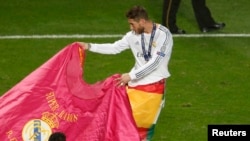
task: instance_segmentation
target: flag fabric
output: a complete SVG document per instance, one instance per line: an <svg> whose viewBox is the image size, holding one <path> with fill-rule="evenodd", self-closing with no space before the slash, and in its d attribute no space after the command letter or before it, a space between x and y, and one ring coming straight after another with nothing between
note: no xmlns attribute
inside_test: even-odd
<svg viewBox="0 0 250 141"><path fill-rule="evenodd" d="M125 86L121 87L115 87L115 80L120 74L115 74L101 81L91 84L86 83L83 79L83 72L85 53L77 43L72 43L65 47L46 62L31 73L0 97L0 123L1 127L0 132L0 137L1 141L47 141L51 133L60 131L66 134L67 141L139 141L140 139L132 113Z"/></svg>
<svg viewBox="0 0 250 141"><path fill-rule="evenodd" d="M142 140L146 140L148 141L152 139L154 133L154 129L160 114L165 102L164 94L165 86L165 79L163 79L159 81L154 83L145 85L141 85L134 87L127 87L127 91L128 95L133 111L133 116L135 120L138 130L140 137Z"/></svg>

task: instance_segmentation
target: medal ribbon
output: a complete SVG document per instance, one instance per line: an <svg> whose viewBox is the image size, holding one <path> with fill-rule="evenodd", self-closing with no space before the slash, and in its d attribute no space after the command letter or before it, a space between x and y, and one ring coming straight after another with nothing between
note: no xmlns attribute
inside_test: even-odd
<svg viewBox="0 0 250 141"><path fill-rule="evenodd" d="M144 58L147 62L151 57L151 51L153 40L155 33L156 29L156 25L157 24L153 23L153 28L151 34L149 45L147 54L146 52L144 39L145 37L144 38L144 33L142 33L141 38L142 47Z"/></svg>

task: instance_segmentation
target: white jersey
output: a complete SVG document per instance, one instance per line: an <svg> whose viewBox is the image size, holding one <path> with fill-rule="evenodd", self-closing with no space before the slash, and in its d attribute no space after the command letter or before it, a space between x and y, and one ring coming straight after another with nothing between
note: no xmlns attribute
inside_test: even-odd
<svg viewBox="0 0 250 141"><path fill-rule="evenodd" d="M135 64L129 73L131 80L127 85L132 86L143 85L156 82L164 78L168 78L170 75L168 68L168 64L171 56L173 43L173 39L171 34L169 30L165 27L157 24L157 26L155 34L152 45L151 53L151 57L149 61L145 61L142 48L141 38L141 34L136 34L131 31L126 34L123 38L113 43L97 44L91 43L90 51L99 53L104 54L117 54L127 49L131 49L135 59ZM148 51L149 43L151 34L144 33L145 50Z"/></svg>

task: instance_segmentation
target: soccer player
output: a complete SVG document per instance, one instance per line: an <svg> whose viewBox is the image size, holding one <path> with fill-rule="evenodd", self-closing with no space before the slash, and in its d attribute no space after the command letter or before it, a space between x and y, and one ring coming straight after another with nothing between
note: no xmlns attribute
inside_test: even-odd
<svg viewBox="0 0 250 141"><path fill-rule="evenodd" d="M173 39L171 34L169 30L165 27L159 24L154 22L149 19L148 14L144 7L140 6L133 6L126 14L126 16L131 30L119 40L112 43L102 43L104 44L92 43L78 42L82 47L83 49L98 53L105 54L117 54L127 49L131 49L135 59L135 64L133 68L128 72L121 75L121 77L117 79L117 86L125 86L126 88L131 105L134 118L142 141L150 141L153 135L154 129L161 110L165 102L164 97L165 84L166 80L170 75L168 68L169 61L171 57L173 43Z"/></svg>

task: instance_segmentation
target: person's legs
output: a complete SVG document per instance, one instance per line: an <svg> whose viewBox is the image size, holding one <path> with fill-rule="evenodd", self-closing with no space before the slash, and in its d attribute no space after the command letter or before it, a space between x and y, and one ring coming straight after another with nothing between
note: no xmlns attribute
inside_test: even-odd
<svg viewBox="0 0 250 141"><path fill-rule="evenodd" d="M176 15L179 8L180 2L182 0L164 0L163 5L162 21L162 25L166 26L170 31L172 33L178 33L182 34L186 32L185 31L178 28L178 26L176 24Z"/></svg>
<svg viewBox="0 0 250 141"><path fill-rule="evenodd" d="M226 25L223 23L216 23L212 16L210 11L208 7L206 5L206 0L192 0L192 5L195 16L200 30L203 32L206 32L214 30L223 28Z"/></svg>

